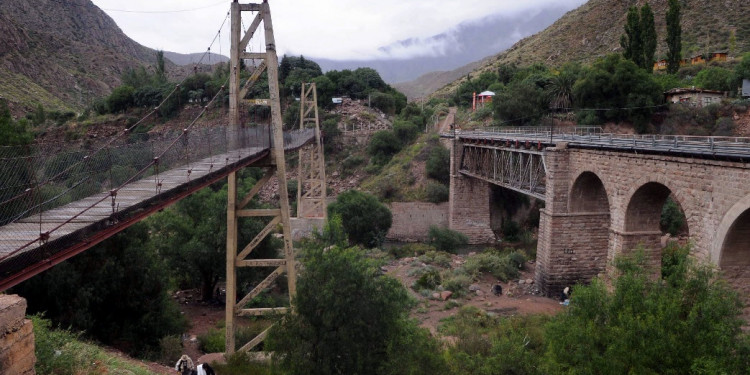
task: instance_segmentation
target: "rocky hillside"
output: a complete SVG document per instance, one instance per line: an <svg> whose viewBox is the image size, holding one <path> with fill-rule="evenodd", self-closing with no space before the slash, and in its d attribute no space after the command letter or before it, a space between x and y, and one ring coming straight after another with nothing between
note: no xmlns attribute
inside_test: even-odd
<svg viewBox="0 0 750 375"><path fill-rule="evenodd" d="M607 54L621 51L619 40L623 32L628 7L635 5L642 6L647 0L590 0L579 8L569 12L545 30L522 40L509 49L500 53L493 58L484 60L477 72L495 68L501 64L510 63L526 65L538 62L556 66L572 61L587 63ZM688 56L713 51L724 50L735 56L750 50L750 3L746 0L682 0L683 55ZM657 58L663 58L666 54L666 30L665 17L668 0L648 0L654 11L658 37ZM447 94L466 77L462 78L437 91L437 95ZM730 42L733 32L735 36L735 43Z"/></svg>
<svg viewBox="0 0 750 375"><path fill-rule="evenodd" d="M47 109L66 110L75 110L83 108L94 99L109 94L112 88L119 85L121 73L129 68L153 64L155 60L155 51L139 44L125 35L112 19L89 0L9 0L0 2L0 95L7 99L16 113L29 109L40 103ZM167 68L170 75L181 75L181 71L168 61Z"/></svg>

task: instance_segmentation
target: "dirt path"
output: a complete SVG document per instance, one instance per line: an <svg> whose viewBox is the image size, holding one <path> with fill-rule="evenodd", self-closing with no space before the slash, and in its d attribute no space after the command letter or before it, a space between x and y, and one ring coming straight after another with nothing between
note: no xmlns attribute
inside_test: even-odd
<svg viewBox="0 0 750 375"><path fill-rule="evenodd" d="M451 125L454 125L455 121L455 116L457 111L457 107L450 107L449 112L446 116L438 125L436 131L439 133L445 133L451 131Z"/></svg>

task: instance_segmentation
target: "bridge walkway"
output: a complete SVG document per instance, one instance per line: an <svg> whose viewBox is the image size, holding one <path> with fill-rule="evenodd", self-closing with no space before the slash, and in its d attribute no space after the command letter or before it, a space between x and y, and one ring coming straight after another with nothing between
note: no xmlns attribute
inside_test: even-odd
<svg viewBox="0 0 750 375"><path fill-rule="evenodd" d="M268 131L254 131L238 141L252 146L227 150L227 146L214 144L212 153L196 149L200 143L216 137L209 134L194 142L186 142L171 157L162 153L163 161L154 163L159 157L152 157L156 141L135 148L136 153L152 151L146 158L150 163L144 167L130 163L130 170L140 170L113 189L105 189L106 181L99 181L100 191L68 203L58 193L50 198L26 199L26 208L8 204L15 201L7 198L0 206L1 220L5 225L0 226L0 290L4 290L85 250L135 223L246 166L264 165L270 153ZM74 187L84 185L102 175L112 180L113 170L122 170L125 166L111 162L107 168L80 168L83 176L79 181L69 166L57 185L65 186L73 181ZM285 151L296 150L314 140L312 129L285 133ZM47 180L25 188L25 192L43 191L52 184ZM47 157L32 173L36 176L42 175L53 159ZM133 154L133 149L115 155L127 159L124 154ZM66 154L63 150L55 155ZM23 199L14 197L17 202ZM223 131L220 136L227 137Z"/></svg>

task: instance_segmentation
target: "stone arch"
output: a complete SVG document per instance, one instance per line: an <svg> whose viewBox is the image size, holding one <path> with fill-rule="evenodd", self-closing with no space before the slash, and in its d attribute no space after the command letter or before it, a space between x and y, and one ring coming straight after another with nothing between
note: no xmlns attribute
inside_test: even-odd
<svg viewBox="0 0 750 375"><path fill-rule="evenodd" d="M685 214L685 209L682 201L677 194L664 183L652 181L641 185L630 195L625 214L625 231L630 232L655 232L660 231L660 223L663 205L671 195Z"/></svg>
<svg viewBox="0 0 750 375"><path fill-rule="evenodd" d="M727 265L739 266L738 265L750 266L750 195L747 195L730 208L723 217L716 230L711 251L711 261L720 267L725 269Z"/></svg>
<svg viewBox="0 0 750 375"><path fill-rule="evenodd" d="M689 234L691 230L690 226L692 215L690 207L686 205L688 201L682 190L671 187L673 183L662 176L655 177L644 177L636 181L631 189L624 195L623 206L625 210L622 214L621 230L628 231L632 231L628 228L649 226L646 231L660 231L659 225L661 210L667 197L671 196L680 207L686 218L686 224ZM649 196L655 204L653 210L652 223L637 225L630 221L637 218L630 215L634 213L630 210L638 207L631 207L635 201ZM648 185L650 188L654 188L658 191L650 190L641 190ZM650 195L657 192L661 193L658 197ZM665 191L669 192L664 195ZM659 184L662 188L658 188ZM654 216L657 218L655 221Z"/></svg>
<svg viewBox="0 0 750 375"><path fill-rule="evenodd" d="M569 212L573 213L586 212L609 212L610 205L606 189L602 181L596 173L589 171L583 171L577 177L571 187L568 197L569 200L568 205Z"/></svg>

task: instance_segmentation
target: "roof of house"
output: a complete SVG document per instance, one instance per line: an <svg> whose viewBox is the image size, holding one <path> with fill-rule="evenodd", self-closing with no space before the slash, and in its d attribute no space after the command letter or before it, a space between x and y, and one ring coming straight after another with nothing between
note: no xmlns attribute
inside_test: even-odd
<svg viewBox="0 0 750 375"><path fill-rule="evenodd" d="M491 91L484 91L477 95L480 96L495 96L495 93Z"/></svg>
<svg viewBox="0 0 750 375"><path fill-rule="evenodd" d="M724 95L723 91L714 90L710 90L692 87L693 88L675 88L667 91L663 94L668 95L682 94L691 93L704 93L711 94Z"/></svg>

